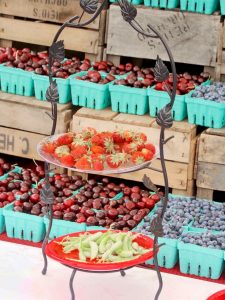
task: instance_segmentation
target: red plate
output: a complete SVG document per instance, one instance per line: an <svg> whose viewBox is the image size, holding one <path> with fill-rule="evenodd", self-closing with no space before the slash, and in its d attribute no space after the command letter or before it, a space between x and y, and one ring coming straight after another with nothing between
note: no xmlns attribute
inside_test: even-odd
<svg viewBox="0 0 225 300"><path fill-rule="evenodd" d="M223 291L220 291L212 295L208 298L206 299L209 300L224 300L225 298L225 290L221 290Z"/></svg>
<svg viewBox="0 0 225 300"><path fill-rule="evenodd" d="M153 257L153 250L150 251L132 260L121 262L111 262L101 263L94 261L79 261L79 254L78 250L75 250L68 254L63 253L62 246L54 242L60 242L65 236L76 237L80 235L85 233L82 232L75 233L59 237L55 239L48 243L45 250L47 255L53 259L63 264L79 269L90 271L115 271L128 268L143 263L147 260ZM153 239L144 235L139 234L135 241L141 246L147 249L153 248ZM89 233L106 232L106 230L96 230L94 231L89 231ZM78 261L73 261L68 258L77 259ZM119 230L114 232L120 232ZM136 234L135 232L131 234Z"/></svg>

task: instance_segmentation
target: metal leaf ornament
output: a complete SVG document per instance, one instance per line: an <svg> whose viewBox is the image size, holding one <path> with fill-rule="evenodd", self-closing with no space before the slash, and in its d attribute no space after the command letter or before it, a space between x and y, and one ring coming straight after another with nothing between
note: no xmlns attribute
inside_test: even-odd
<svg viewBox="0 0 225 300"><path fill-rule="evenodd" d="M158 82L162 82L164 81L169 77L169 73L168 69L164 63L163 62L157 54L156 66L155 64L154 73L155 78Z"/></svg>
<svg viewBox="0 0 225 300"><path fill-rule="evenodd" d="M152 221L150 225L150 230L154 235L158 237L162 237L163 235L162 219L159 213Z"/></svg>
<svg viewBox="0 0 225 300"><path fill-rule="evenodd" d="M173 123L173 117L172 119L171 109L170 105L167 105L159 111L157 115L156 121L158 125L165 128L169 128L172 127Z"/></svg>
<svg viewBox="0 0 225 300"><path fill-rule="evenodd" d="M123 18L125 21L130 23L133 19L134 20L137 14L137 10L134 5L126 0L120 0L118 1L121 9L121 13Z"/></svg>
<svg viewBox="0 0 225 300"><path fill-rule="evenodd" d="M49 86L46 92L46 97L47 101L52 102L58 102L59 100L59 96L56 80L53 80Z"/></svg>
<svg viewBox="0 0 225 300"><path fill-rule="evenodd" d="M64 42L63 40L59 40L61 41L54 42L49 49L49 56L53 57L53 59L54 59L61 62L63 59L64 61L65 55Z"/></svg>
<svg viewBox="0 0 225 300"><path fill-rule="evenodd" d="M90 14L94 14L96 12L98 5L98 0L81 0L80 3L81 8L87 13Z"/></svg>
<svg viewBox="0 0 225 300"><path fill-rule="evenodd" d="M150 190L156 192L154 193L158 193L158 189L157 188L151 180L147 175L144 175L143 178L143 182L146 188L148 188Z"/></svg>
<svg viewBox="0 0 225 300"><path fill-rule="evenodd" d="M55 198L53 193L51 189L51 186L49 182L46 182L43 186L40 193L40 197L43 202L47 204L53 204L54 200L54 198Z"/></svg>

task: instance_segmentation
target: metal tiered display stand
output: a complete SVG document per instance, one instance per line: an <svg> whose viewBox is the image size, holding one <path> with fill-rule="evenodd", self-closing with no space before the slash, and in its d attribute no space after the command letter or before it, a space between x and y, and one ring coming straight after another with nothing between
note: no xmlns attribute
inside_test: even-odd
<svg viewBox="0 0 225 300"><path fill-rule="evenodd" d="M121 13L123 18L135 31L144 36L156 39L160 39L168 55L170 62L173 78L173 86L172 90L165 85L166 90L170 98L169 103L162 109L158 113L156 121L160 127L159 152L161 163L161 169L152 168L150 164L138 166L138 169L151 169L162 173L164 178L165 192L164 196L159 195L163 204L162 211L151 223L151 231L154 235L154 244L153 248L154 254L154 262L159 282L159 287L155 296L155 300L159 298L163 285L162 279L158 264L157 253L160 246L158 243L158 237L163 236L162 220L167 207L169 190L168 185L168 177L165 164L164 151L164 146L173 136L165 139L165 130L173 125L173 120L171 112L175 99L177 82L176 69L173 57L168 45L162 35L150 23L146 30L136 21L137 10L131 3L126 0L117 0L121 9ZM52 67L54 60L62 61L65 57L64 44L62 40L58 40L61 33L66 27L79 28L86 26L95 20L108 3L108 0L103 0L103 3L98 3L98 0L81 0L80 5L83 10L82 14L71 18L62 25L56 34L49 50L49 80L50 84L46 93L46 98L51 104L52 110L49 116L52 120L52 125L51 136L54 135L57 122L57 105L59 97L56 80L53 79ZM49 182L50 164L45 160L45 183L41 191L41 199L46 203L48 208L49 226L42 246L42 250L44 261L44 267L41 274L46 275L48 263L46 252L46 247L49 241L49 237L52 226L53 216L53 206L54 196ZM169 71L161 59L157 56L156 64L154 70L155 79L159 82L163 82L169 77ZM76 268L66 265L67 267L72 268L72 272L69 284L71 293L71 299L75 300L75 295L73 287L73 282L76 271L91 272L95 273L100 271L93 271L85 269ZM143 182L148 189L158 193L158 190L147 175L144 175ZM82 18L85 13L93 16L87 21L82 23ZM119 271L123 277L126 269L110 270L106 272L112 272ZM125 172L133 171L128 169Z"/></svg>

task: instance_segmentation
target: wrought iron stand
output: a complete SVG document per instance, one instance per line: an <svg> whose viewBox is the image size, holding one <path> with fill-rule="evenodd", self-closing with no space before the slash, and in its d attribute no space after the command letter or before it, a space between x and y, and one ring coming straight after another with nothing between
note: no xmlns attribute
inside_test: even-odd
<svg viewBox="0 0 225 300"><path fill-rule="evenodd" d="M165 164L164 151L164 146L173 136L165 139L165 130L173 125L173 120L171 112L175 99L177 82L176 69L173 57L169 47L160 32L154 28L150 23L145 31L136 19L137 12L136 7L126 0L118 0L118 3L121 9L121 13L124 21L128 22L135 31L144 36L153 38L160 39L168 55L170 61L173 79L173 86L172 90L167 86L165 86L167 92L170 98L170 102L162 109L158 113L156 120L157 124L161 127L160 132L159 144L161 164L161 170L153 169L154 170L163 173L165 188L165 193L164 197L160 196L163 203L163 207L161 213L151 222L151 231L154 235L154 261L159 283L159 287L155 296L155 300L159 298L163 285L162 279L157 260L158 238L163 235L162 220L167 207L169 190L168 185L168 177ZM83 10L81 16L74 16L62 25L56 34L49 50L49 80L50 84L46 94L46 99L51 103L52 111L49 116L52 120L52 126L51 135L54 135L57 122L57 103L59 99L58 91L56 82L53 78L52 67L54 60L62 61L65 57L64 45L63 41L58 39L63 30L67 27L80 28L86 26L95 20L104 8L108 1L104 0L101 4L98 4L98 0L80 0L80 5ZM52 205L53 207L54 196L51 190L49 179L49 173L50 171L49 164L45 161L45 183L41 192L41 199L48 205L48 216L50 221L46 235L42 245L42 250L44 261L44 267L42 271L42 275L46 274L48 263L45 251L46 246L49 240L49 236L52 226L53 212ZM169 77L169 71L161 59L157 55L156 65L154 69L155 78L159 82L163 82ZM143 183L148 189L158 193L158 189L152 182L148 176L144 174ZM71 268L73 269L70 280L70 288L72 300L76 299L73 287L73 280L77 269ZM93 16L88 21L81 23L84 13L92 14ZM126 276L124 270L119 270L122 276ZM84 270L78 270L80 271L89 272ZM147 169L151 169L150 165Z"/></svg>

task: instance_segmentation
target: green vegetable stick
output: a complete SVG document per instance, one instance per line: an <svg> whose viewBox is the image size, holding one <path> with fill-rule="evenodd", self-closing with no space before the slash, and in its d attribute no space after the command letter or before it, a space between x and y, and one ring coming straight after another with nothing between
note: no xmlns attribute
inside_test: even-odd
<svg viewBox="0 0 225 300"><path fill-rule="evenodd" d="M113 252L117 250L117 249L121 247L122 243L123 242L119 241L115 243L114 243L112 247L105 252L102 256L102 259L105 260L112 254L113 254Z"/></svg>
<svg viewBox="0 0 225 300"><path fill-rule="evenodd" d="M94 259L98 256L98 247L97 243L93 242L95 241L90 241L91 255L90 257L92 261Z"/></svg>

